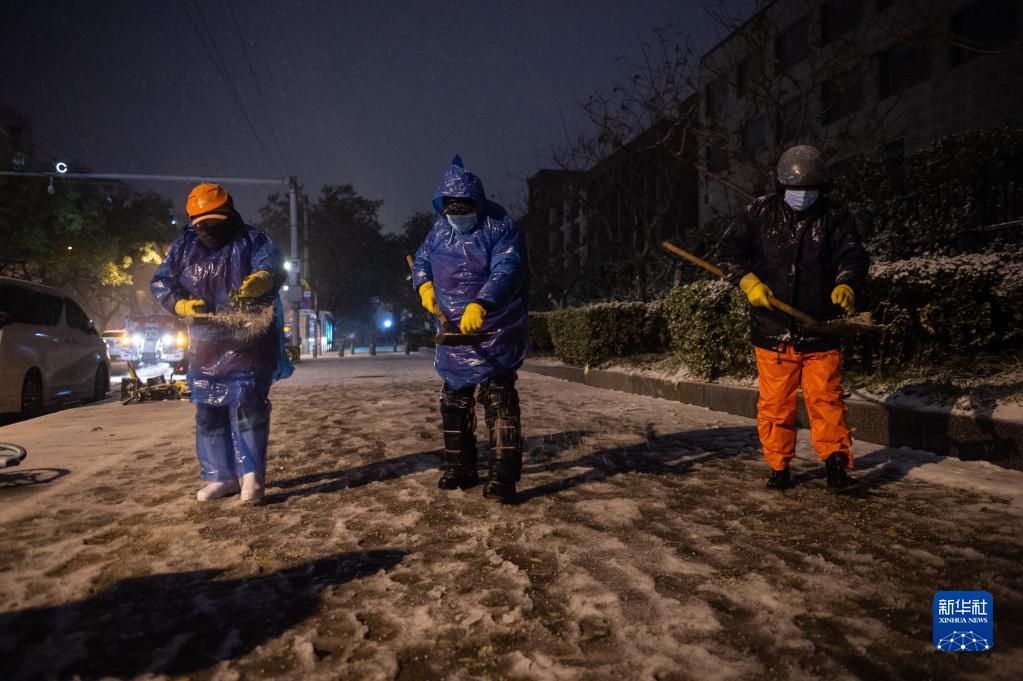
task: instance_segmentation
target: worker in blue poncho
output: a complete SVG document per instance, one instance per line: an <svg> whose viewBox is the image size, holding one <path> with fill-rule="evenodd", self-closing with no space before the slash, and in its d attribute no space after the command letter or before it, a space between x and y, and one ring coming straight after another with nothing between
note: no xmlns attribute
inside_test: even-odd
<svg viewBox="0 0 1023 681"><path fill-rule="evenodd" d="M444 383L439 405L443 424L445 460L438 486L442 489L468 489L479 482L475 433L475 399L477 392L484 409L493 456L483 495L505 503L514 503L522 464L519 396L515 387L516 371L525 357L527 336L528 272L525 249L516 226L502 207L487 200L481 180L463 167L461 159L456 155L438 188L432 204L439 217L414 258L413 283L426 309L435 314L438 309L465 334L480 333L485 339L475 345L437 345L435 366Z"/></svg>
<svg viewBox="0 0 1023 681"><path fill-rule="evenodd" d="M191 192L185 207L192 223L174 243L151 281L152 294L164 308L179 316L214 315L209 323L190 324L188 381L191 387L191 400L196 406L196 447L201 479L208 483L196 494L201 502L240 493L244 502L259 502L263 498L271 405L267 397L272 381L289 375L293 369L283 352L283 310L276 295L286 278L281 251L265 233L243 222L226 190L213 183L202 183ZM216 314L235 312L240 308L252 314L253 324L246 330L216 324Z"/></svg>

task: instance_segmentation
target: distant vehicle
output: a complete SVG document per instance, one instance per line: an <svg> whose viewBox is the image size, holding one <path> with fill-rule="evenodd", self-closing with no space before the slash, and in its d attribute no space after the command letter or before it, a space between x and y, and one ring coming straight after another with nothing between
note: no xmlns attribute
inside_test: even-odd
<svg viewBox="0 0 1023 681"><path fill-rule="evenodd" d="M162 337L162 352L163 360L172 364L179 363L186 360L188 344L188 334L187 330L182 323L174 318L172 327L168 330L164 330Z"/></svg>
<svg viewBox="0 0 1023 681"><path fill-rule="evenodd" d="M132 359L141 365L165 362L175 363L183 360L187 349L188 339L186 328L175 318L169 315L129 316L125 323L125 330L132 355Z"/></svg>
<svg viewBox="0 0 1023 681"><path fill-rule="evenodd" d="M138 354L129 334L123 329L104 330L100 335L106 345L111 360L130 361L138 361Z"/></svg>
<svg viewBox="0 0 1023 681"><path fill-rule="evenodd" d="M110 363L106 345L81 307L72 299L57 289L10 278L0 277L0 413L19 413L25 417L37 416L50 406L81 400L89 401L104 399L109 389Z"/></svg>

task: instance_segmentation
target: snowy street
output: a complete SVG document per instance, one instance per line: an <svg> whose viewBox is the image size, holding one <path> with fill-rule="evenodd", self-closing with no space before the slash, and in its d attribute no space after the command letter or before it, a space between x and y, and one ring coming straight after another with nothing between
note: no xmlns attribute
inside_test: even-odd
<svg viewBox="0 0 1023 681"><path fill-rule="evenodd" d="M846 494L829 494L804 430L793 472L799 485L786 493L770 492L753 421L684 404L615 392L519 372L526 448L519 506L504 507L482 498L480 488L446 493L436 488L442 438L437 406L440 386L428 353L305 359L292 377L274 387L266 505L243 507L236 499L199 504L192 406L180 401L123 406L115 399L0 428L0 441L24 445L29 455L21 468L0 472L0 679L190 678L195 679L702 679L1012 679L1023 665L1023 472L857 442L859 490ZM989 590L995 599L995 647L989 654L936 653L931 642L932 598L937 590ZM481 473L488 461L480 409Z"/></svg>

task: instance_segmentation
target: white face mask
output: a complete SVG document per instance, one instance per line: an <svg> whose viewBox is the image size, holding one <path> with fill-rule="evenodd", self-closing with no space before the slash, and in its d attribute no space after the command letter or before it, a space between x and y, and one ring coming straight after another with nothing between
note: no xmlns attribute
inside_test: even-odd
<svg viewBox="0 0 1023 681"><path fill-rule="evenodd" d="M819 190L792 190L786 189L784 193L784 200L794 211L803 211L809 208L817 199L819 195Z"/></svg>

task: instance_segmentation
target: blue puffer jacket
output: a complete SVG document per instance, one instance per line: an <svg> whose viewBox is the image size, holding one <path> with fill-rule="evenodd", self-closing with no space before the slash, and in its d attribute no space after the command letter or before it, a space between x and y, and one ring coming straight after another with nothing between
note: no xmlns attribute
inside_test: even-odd
<svg viewBox="0 0 1023 681"><path fill-rule="evenodd" d="M193 403L224 404L233 400L235 390L232 385L245 377L264 377L268 388L270 378L282 378L290 375L292 368L283 352L283 310L277 297L278 289L286 279L281 251L264 232L244 224L235 216L239 223L238 232L233 240L216 250L204 246L191 226L176 240L151 281L151 290L158 303L173 314L176 301L189 297L203 299L208 313L229 310L230 291L238 289L249 274L262 270L269 272L274 278L274 288L256 302L275 307L274 321L269 328L253 337L241 339L217 326L193 325L190 329L188 378L193 384Z"/></svg>
<svg viewBox="0 0 1023 681"><path fill-rule="evenodd" d="M426 281L432 281L438 304L453 328L457 327L467 304L478 301L487 311L481 333L491 335L478 346L437 346L435 366L442 379L454 389L461 389L518 368L526 354L528 295L528 268L525 249L516 226L502 207L486 199L482 182L465 168L457 155L440 183L432 204L440 217L416 254L413 272L413 285L416 290ZM470 233L463 234L453 228L441 213L443 197L469 198L476 204L478 223Z"/></svg>

